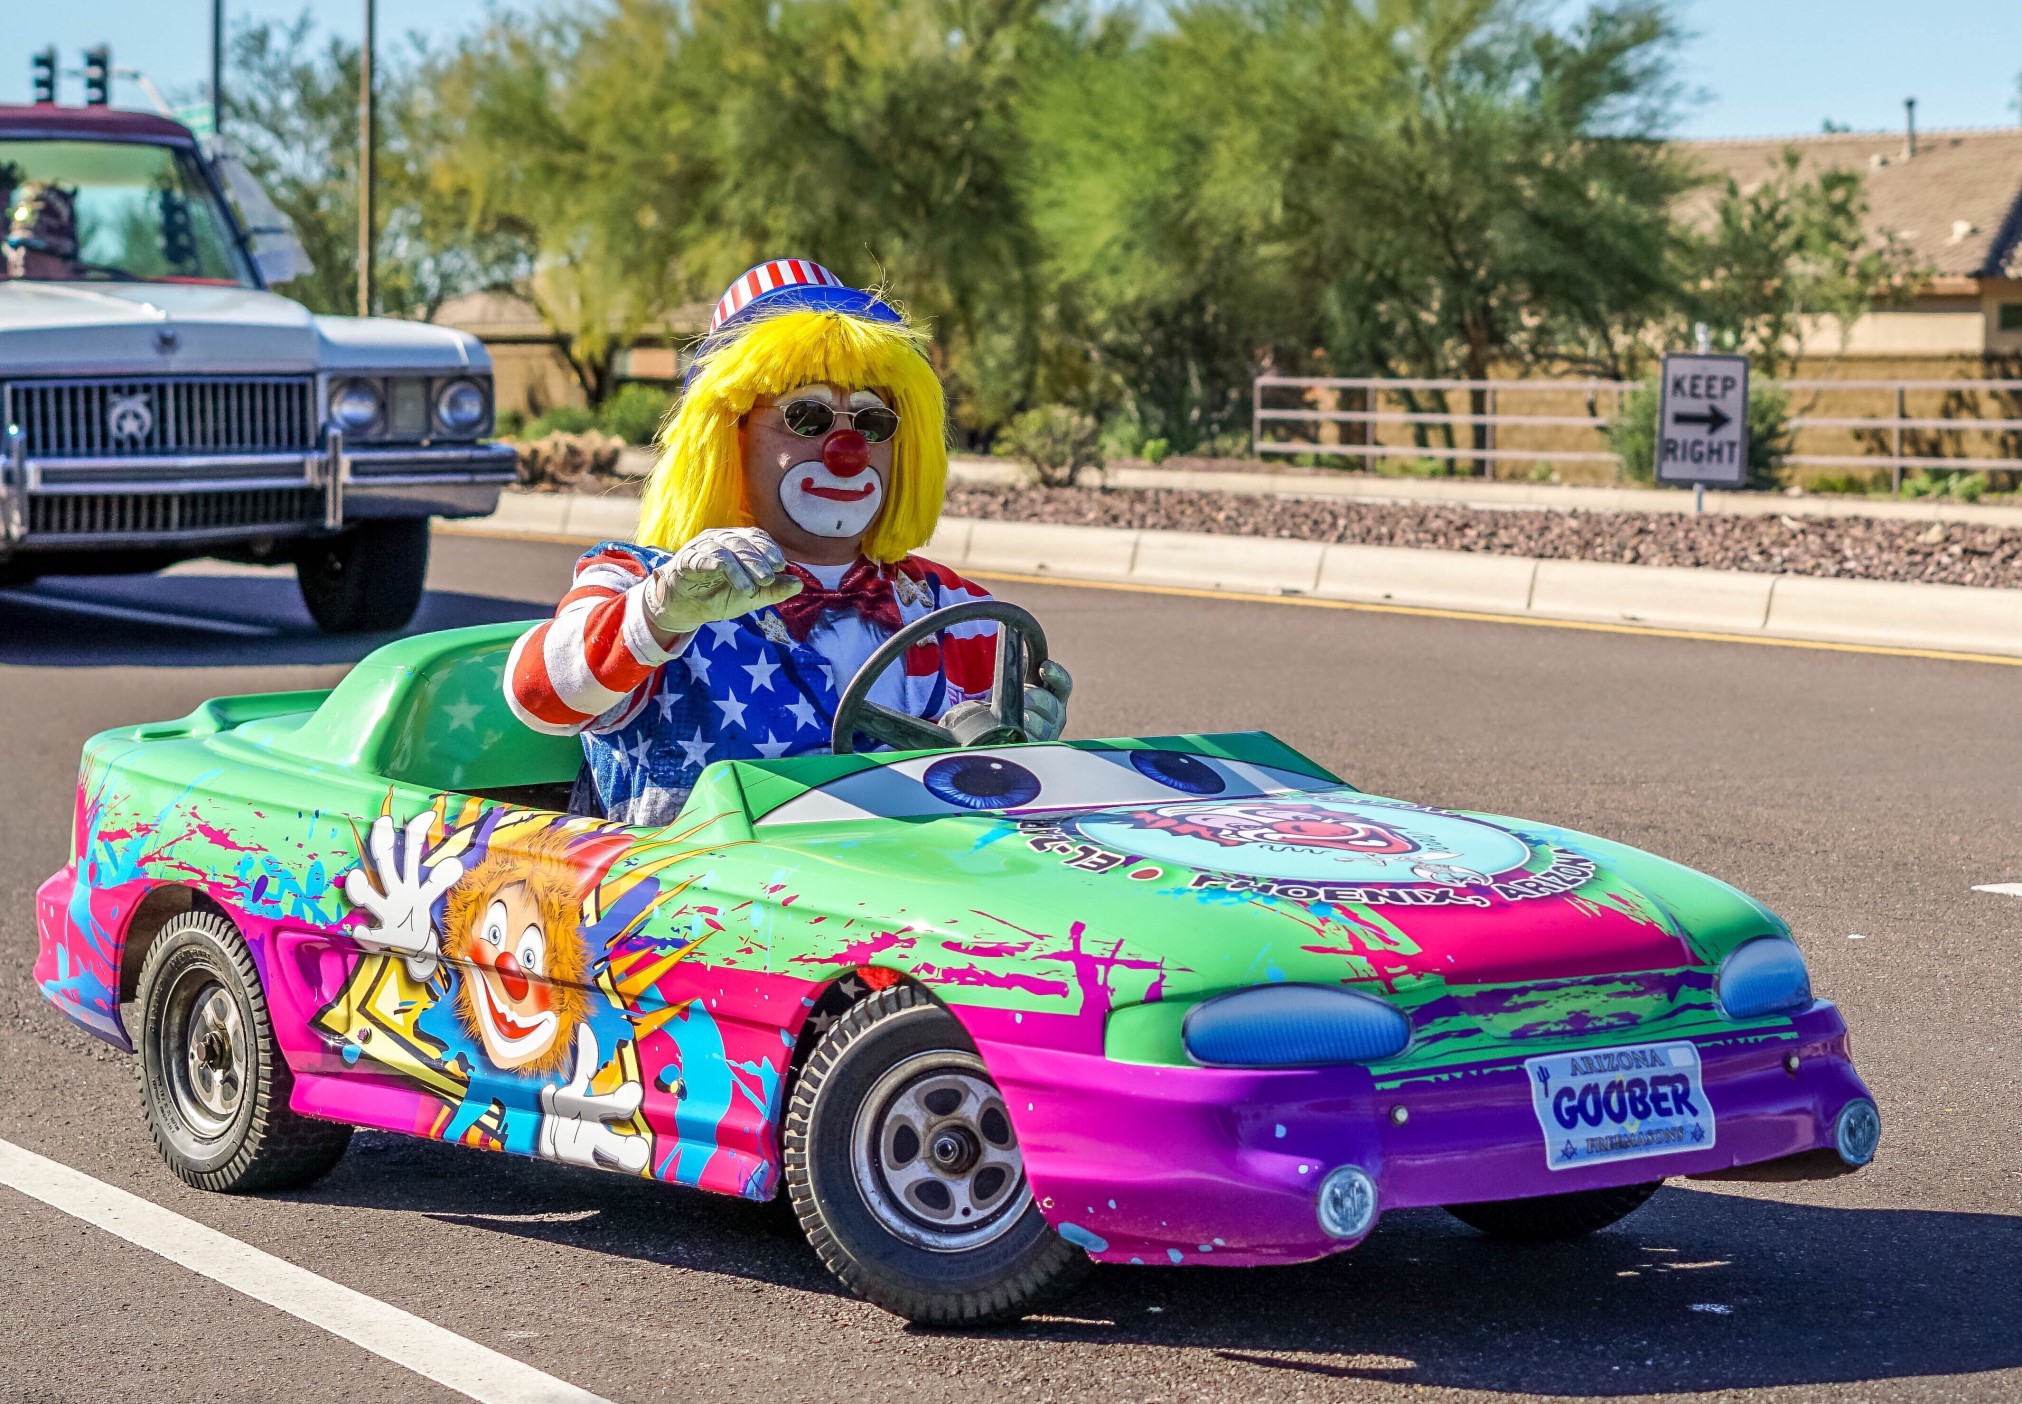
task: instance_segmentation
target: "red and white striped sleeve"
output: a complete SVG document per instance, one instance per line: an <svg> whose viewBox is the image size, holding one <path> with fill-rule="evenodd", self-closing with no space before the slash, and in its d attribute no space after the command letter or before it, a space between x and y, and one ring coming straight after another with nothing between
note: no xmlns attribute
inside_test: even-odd
<svg viewBox="0 0 2022 1404"><path fill-rule="evenodd" d="M988 694L994 678L997 625L987 621L975 621L944 631L938 642L930 642L913 651L920 657L908 659L908 671L925 673L943 669L947 690L943 707ZM935 608L992 599L988 591L949 568L913 555L899 566L934 588Z"/></svg>
<svg viewBox="0 0 2022 1404"><path fill-rule="evenodd" d="M516 642L509 657L505 690L511 710L526 725L545 734L566 735L623 724L646 702L659 668L679 653L686 639L664 649L653 636L644 616L644 584L653 567L639 547L606 542L579 559L571 588L561 599L554 618L534 626Z"/></svg>

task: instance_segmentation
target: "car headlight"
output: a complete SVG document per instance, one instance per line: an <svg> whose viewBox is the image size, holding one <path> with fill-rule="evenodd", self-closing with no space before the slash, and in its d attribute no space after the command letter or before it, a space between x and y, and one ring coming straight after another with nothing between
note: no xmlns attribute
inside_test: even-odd
<svg viewBox="0 0 2022 1404"><path fill-rule="evenodd" d="M1324 985L1284 983L1254 987L1217 996L1194 1007L1183 1022L1182 1038L1188 1054L1199 1064L1223 1067L1292 1067L1376 1061L1397 1055L1410 1043L1410 1020L1385 1001L1352 991Z"/></svg>
<svg viewBox="0 0 2022 1404"><path fill-rule="evenodd" d="M383 408L380 392L372 382L358 378L336 382L330 392L329 411L332 424L347 433L362 433L376 425L380 419Z"/></svg>
<svg viewBox="0 0 2022 1404"><path fill-rule="evenodd" d="M1715 991L1722 1012L1730 1019L1745 1020L1809 1006L1813 996L1807 970L1796 944L1781 936L1750 939L1730 952L1721 964L1715 979Z"/></svg>
<svg viewBox="0 0 2022 1404"><path fill-rule="evenodd" d="M438 389L435 399L435 414L438 425L444 432L457 435L474 435L482 428L488 413L487 397L482 387L472 380L459 379L447 382Z"/></svg>

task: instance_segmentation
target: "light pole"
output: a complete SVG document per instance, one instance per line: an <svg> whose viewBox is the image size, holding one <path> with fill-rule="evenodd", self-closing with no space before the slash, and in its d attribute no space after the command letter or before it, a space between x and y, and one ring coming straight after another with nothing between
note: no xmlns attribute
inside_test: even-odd
<svg viewBox="0 0 2022 1404"><path fill-rule="evenodd" d="M360 55L358 208L359 212L357 263L357 312L360 317L372 315L374 261L375 113L374 59L376 16L376 0L364 0L364 21Z"/></svg>
<svg viewBox="0 0 2022 1404"><path fill-rule="evenodd" d="M213 132L221 138L224 131L224 0L213 0L212 11L210 94L213 110Z"/></svg>

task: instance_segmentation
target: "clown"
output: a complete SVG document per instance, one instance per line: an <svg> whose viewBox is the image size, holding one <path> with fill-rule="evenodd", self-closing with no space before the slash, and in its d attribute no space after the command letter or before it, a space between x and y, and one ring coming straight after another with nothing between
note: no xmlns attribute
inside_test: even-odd
<svg viewBox="0 0 2022 1404"><path fill-rule="evenodd" d="M632 824L659 824L674 817L704 766L716 760L778 758L827 750L838 694L882 642L904 624L950 604L989 598L979 587L912 553L934 532L946 482L945 397L924 353L925 337L887 303L805 260L777 260L750 270L723 296L687 381L643 502L637 543L604 542L583 556L553 619L537 625L516 643L504 685L514 713L537 731L583 736L586 761L574 808ZM952 628L879 678L871 699L930 720L990 689L996 626L982 623ZM1025 698L1034 740L1059 736L1071 682L1050 662Z"/></svg>

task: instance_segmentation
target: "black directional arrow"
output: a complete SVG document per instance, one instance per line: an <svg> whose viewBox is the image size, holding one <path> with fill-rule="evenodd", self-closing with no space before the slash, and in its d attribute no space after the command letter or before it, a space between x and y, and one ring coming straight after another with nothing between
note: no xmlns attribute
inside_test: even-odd
<svg viewBox="0 0 2022 1404"><path fill-rule="evenodd" d="M1714 435L1731 422L1731 417L1721 410L1718 405L1710 405L1705 412L1696 414L1674 413L1672 419L1674 424L1705 424L1708 436Z"/></svg>

